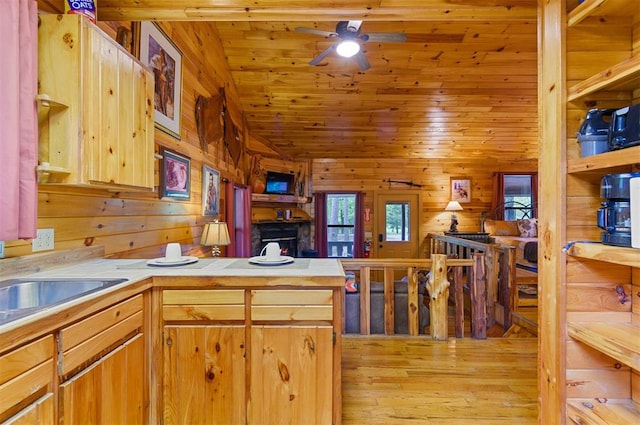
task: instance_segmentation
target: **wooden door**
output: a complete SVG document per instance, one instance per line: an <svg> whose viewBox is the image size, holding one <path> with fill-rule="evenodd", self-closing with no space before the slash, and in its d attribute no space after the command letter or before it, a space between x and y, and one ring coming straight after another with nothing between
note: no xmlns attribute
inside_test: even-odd
<svg viewBox="0 0 640 425"><path fill-rule="evenodd" d="M329 326L277 326L253 326L251 330L251 373L249 415L249 424L331 424L333 405L333 328Z"/></svg>
<svg viewBox="0 0 640 425"><path fill-rule="evenodd" d="M175 325L164 327L164 424L204 425L215 424L244 424L246 416L245 383L245 327L228 325L186 326Z"/></svg>
<svg viewBox="0 0 640 425"><path fill-rule="evenodd" d="M399 191L397 192L388 192L376 194L374 217L376 217L374 228L374 254L376 258L419 258L419 221L419 194L412 191Z"/></svg>

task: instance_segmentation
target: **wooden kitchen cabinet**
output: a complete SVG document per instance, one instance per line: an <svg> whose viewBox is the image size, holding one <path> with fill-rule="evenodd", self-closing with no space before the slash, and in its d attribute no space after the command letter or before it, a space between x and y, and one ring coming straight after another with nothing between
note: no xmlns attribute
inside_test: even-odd
<svg viewBox="0 0 640 425"><path fill-rule="evenodd" d="M340 401L339 383L339 354L335 345L336 331L342 325L336 322L334 299L340 291L329 288L254 288L248 287L240 289L165 289L162 296L164 373L163 378L164 424L246 423L250 424L289 423L330 424L340 422L340 406L336 406L336 400ZM262 279L250 278L249 282L254 284ZM242 279L234 279L236 287Z"/></svg>
<svg viewBox="0 0 640 425"><path fill-rule="evenodd" d="M123 190L154 190L154 133L153 104L154 80L152 74L134 57L96 26L80 15L39 15L39 54L39 158L38 175L40 183L58 183Z"/></svg>
<svg viewBox="0 0 640 425"><path fill-rule="evenodd" d="M55 424L54 393L54 377L55 373L54 360L54 354L55 348L53 335L48 335L10 351L0 356L0 423L15 424Z"/></svg>
<svg viewBox="0 0 640 425"><path fill-rule="evenodd" d="M245 298L243 289L198 290L163 290L164 345L163 399L164 405L163 415L165 425L174 424L205 425L213 423L220 424L241 424L246 422L245 381ZM180 325L166 324L180 320Z"/></svg>
<svg viewBox="0 0 640 425"><path fill-rule="evenodd" d="M332 324L333 316L333 292L326 288L301 291L260 289L251 291L251 355L249 423L256 424L274 423L275 417L278 423L303 424L332 424L332 411L328 407L333 405L333 380L327 375L333 372L334 337Z"/></svg>
<svg viewBox="0 0 640 425"><path fill-rule="evenodd" d="M143 295L138 295L99 312L60 330L58 341L59 358L58 363L58 372L60 377L59 402L60 423L67 425L92 423L101 424L142 424L146 422L145 405L147 388L146 383L146 354L143 327Z"/></svg>

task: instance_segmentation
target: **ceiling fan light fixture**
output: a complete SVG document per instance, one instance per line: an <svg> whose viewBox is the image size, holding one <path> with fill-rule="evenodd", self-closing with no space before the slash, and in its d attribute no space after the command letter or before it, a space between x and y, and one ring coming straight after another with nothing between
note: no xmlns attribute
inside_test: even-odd
<svg viewBox="0 0 640 425"><path fill-rule="evenodd" d="M360 45L356 41L350 40L344 40L338 44L336 48L336 52L341 56L347 58L353 57L355 55L360 51Z"/></svg>

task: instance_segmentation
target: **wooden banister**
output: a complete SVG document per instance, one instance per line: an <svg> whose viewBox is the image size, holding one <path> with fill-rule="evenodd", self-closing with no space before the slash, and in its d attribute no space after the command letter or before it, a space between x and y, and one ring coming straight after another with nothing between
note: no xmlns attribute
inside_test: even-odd
<svg viewBox="0 0 640 425"><path fill-rule="evenodd" d="M483 267L476 264L483 264L483 255L470 259L451 259L444 255L435 255L430 259L342 259L341 263L345 271L359 272L360 314L360 334L369 335L371 331L370 325L371 313L371 272L382 271L384 292L384 330L386 335L394 335L395 297L395 272L399 270L406 271L408 290L407 288L408 335L416 336L420 334L419 317L419 291L418 270L430 271L430 279L427 285L430 316L430 334L433 339L444 340L448 338L448 308L449 288L448 271L451 267L454 271L453 278L455 291L456 315L456 337L463 337L464 333L463 268L478 269L475 279L484 279ZM476 323L487 323L486 308L481 308L476 319ZM472 338L486 338L486 325L482 329L472 330ZM484 288L485 283L476 286ZM483 306L486 299L482 298Z"/></svg>
<svg viewBox="0 0 640 425"><path fill-rule="evenodd" d="M476 312L479 316L486 316L486 326L489 327L495 324L496 320L502 323L505 330L511 326L511 316L514 308L516 295L516 262L515 247L502 244L490 244L449 236L429 233L428 237L431 254L442 254L460 259L472 259L477 252L483 254L483 266L474 264L472 269L468 269L467 273L472 309L474 305L473 300L484 293L485 301L484 306L476 303L478 309L485 309L486 313ZM475 288L474 282L484 282L485 289ZM448 257L447 264L451 266L456 261ZM473 330L473 318L472 320L472 334L477 335L479 330ZM482 272L484 278L472 277Z"/></svg>

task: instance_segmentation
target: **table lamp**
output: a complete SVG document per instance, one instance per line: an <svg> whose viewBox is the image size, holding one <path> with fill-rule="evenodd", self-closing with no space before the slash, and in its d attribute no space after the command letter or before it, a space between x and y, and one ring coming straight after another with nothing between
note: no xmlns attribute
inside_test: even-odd
<svg viewBox="0 0 640 425"><path fill-rule="evenodd" d="M453 232L457 233L458 232L457 228L458 220L457 222L457 217L455 211L457 211L464 210L458 201L450 201L447 205L445 209L445 211L452 211L451 220L451 224L449 230L449 232Z"/></svg>
<svg viewBox="0 0 640 425"><path fill-rule="evenodd" d="M201 245L208 246L213 246L212 251L212 257L220 257L220 250L219 246L225 246L230 244L230 239L228 229L226 222L221 222L215 221L205 224L201 238Z"/></svg>

